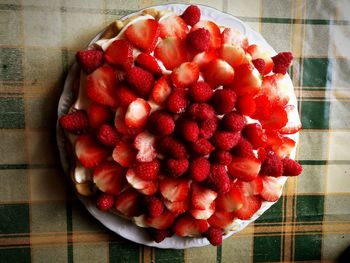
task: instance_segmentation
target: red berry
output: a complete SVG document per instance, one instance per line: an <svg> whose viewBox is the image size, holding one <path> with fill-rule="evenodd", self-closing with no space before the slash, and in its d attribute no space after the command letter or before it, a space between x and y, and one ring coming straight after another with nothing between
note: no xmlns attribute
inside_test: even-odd
<svg viewBox="0 0 350 263"><path fill-rule="evenodd" d="M110 194L102 193L98 196L96 204L98 209L102 211L106 211L113 207L114 203L114 196Z"/></svg>
<svg viewBox="0 0 350 263"><path fill-rule="evenodd" d="M277 177L282 176L283 172L283 164L276 153L272 151L269 151L264 161L261 166L260 173L262 175Z"/></svg>
<svg viewBox="0 0 350 263"><path fill-rule="evenodd" d="M198 139L195 143L194 141L193 146L192 148L194 152L201 155L205 155L209 154L215 149L214 147L207 139L201 138L202 139Z"/></svg>
<svg viewBox="0 0 350 263"><path fill-rule="evenodd" d="M230 180L227 172L224 165L214 164L212 164L210 170L210 174L208 178L208 184L210 188L211 188L218 193L225 193L229 191L230 187Z"/></svg>
<svg viewBox="0 0 350 263"><path fill-rule="evenodd" d="M83 110L79 110L72 112L62 116L59 120L60 126L67 131L71 133L78 134L80 134L86 131L89 125L87 115L85 111Z"/></svg>
<svg viewBox="0 0 350 263"><path fill-rule="evenodd" d="M156 59L151 55L146 53L142 53L138 55L135 62L138 66L148 71L157 76L161 75L162 73L162 71Z"/></svg>
<svg viewBox="0 0 350 263"><path fill-rule="evenodd" d="M104 57L107 63L111 65L117 66L121 66L125 69L130 68L133 62L133 47L131 43L127 40L123 39L117 39L111 43L107 49L104 54Z"/></svg>
<svg viewBox="0 0 350 263"><path fill-rule="evenodd" d="M170 112L175 113L179 113L184 112L186 108L188 103L188 99L186 94L183 90L177 89L179 90L174 90L169 96L167 102L167 108Z"/></svg>
<svg viewBox="0 0 350 263"><path fill-rule="evenodd" d="M92 72L103 64L103 52L98 50L83 50L77 52L76 55L77 62L78 62L84 72L88 74L92 73Z"/></svg>
<svg viewBox="0 0 350 263"><path fill-rule="evenodd" d="M222 127L225 130L233 132L241 131L243 128L245 124L245 122L244 117L240 114L236 112L231 112L229 113L224 115L224 116L221 121Z"/></svg>
<svg viewBox="0 0 350 263"><path fill-rule="evenodd" d="M193 26L198 22L199 22L201 16L201 12L199 8L197 6L193 5L192 5L188 7L187 8L181 16L181 17L188 25Z"/></svg>
<svg viewBox="0 0 350 263"><path fill-rule="evenodd" d="M194 102L205 102L211 99L212 95L213 95L213 91L212 89L206 82L200 81L190 86L189 90L189 94Z"/></svg>
<svg viewBox="0 0 350 263"><path fill-rule="evenodd" d="M200 126L200 130L199 133L200 137L207 139L211 138L217 129L218 127L218 119L216 118L211 118L213 119L208 119L201 122L199 126Z"/></svg>
<svg viewBox="0 0 350 263"><path fill-rule="evenodd" d="M159 243L163 241L164 239L173 235L173 232L169 229L157 229L151 228L150 230L150 234L153 240L157 243Z"/></svg>
<svg viewBox="0 0 350 263"><path fill-rule="evenodd" d="M187 159L168 159L166 162L166 164L167 170L169 174L175 177L179 177L183 175L188 169L189 163Z"/></svg>
<svg viewBox="0 0 350 263"><path fill-rule="evenodd" d="M191 161L189 171L190 176L194 181L201 182L205 180L206 180L210 173L210 164L208 160L206 158L202 157L199 157Z"/></svg>
<svg viewBox="0 0 350 263"><path fill-rule="evenodd" d="M252 62L255 67L260 73L260 74L264 75L265 67L266 65L264 59L258 58L253 60L252 61Z"/></svg>
<svg viewBox="0 0 350 263"><path fill-rule="evenodd" d="M261 95L254 98L255 109L254 114L250 115L255 119L262 120L269 119L269 118L271 115L272 107L271 103L266 95Z"/></svg>
<svg viewBox="0 0 350 263"><path fill-rule="evenodd" d="M291 52L281 52L276 55L277 56L272 57L273 63L274 63L273 72L276 73L286 74L288 68L291 64L293 59L293 56Z"/></svg>
<svg viewBox="0 0 350 263"><path fill-rule="evenodd" d="M155 217L159 216L163 213L164 209L164 207L163 203L159 198L152 196L146 196L144 200L147 215L151 217Z"/></svg>
<svg viewBox="0 0 350 263"><path fill-rule="evenodd" d="M203 52L201 51L206 51L209 49L210 45L210 34L209 30L203 28L199 28L199 29L190 32L187 36L187 44L197 50Z"/></svg>
<svg viewBox="0 0 350 263"><path fill-rule="evenodd" d="M255 156L253 150L253 148L250 142L247 140L241 137L237 144L232 150L232 154L237 155L235 156L246 157L250 157Z"/></svg>
<svg viewBox="0 0 350 263"><path fill-rule="evenodd" d="M127 79L128 83L132 86L135 92L139 95L143 97L147 97L152 90L155 81L153 75L147 71L146 71L141 68L135 66L127 70Z"/></svg>
<svg viewBox="0 0 350 263"><path fill-rule="evenodd" d="M216 164L227 165L231 163L232 159L232 155L231 153L227 151L218 150L213 152L212 152L210 156L210 160L214 163Z"/></svg>
<svg viewBox="0 0 350 263"><path fill-rule="evenodd" d="M214 94L212 98L212 106L213 104L215 110L219 115L224 114L231 112L235 105L237 96L235 92L231 90L226 89L222 89L214 92Z"/></svg>
<svg viewBox="0 0 350 263"><path fill-rule="evenodd" d="M150 116L148 122L149 129L153 132L160 135L167 135L171 134L174 130L175 126L175 123L171 115L165 112L159 111L154 111Z"/></svg>
<svg viewBox="0 0 350 263"><path fill-rule="evenodd" d="M238 142L241 137L240 133L238 132L233 132L219 131L214 134L212 138L212 141L216 148L221 150L228 151L232 149Z"/></svg>
<svg viewBox="0 0 350 263"><path fill-rule="evenodd" d="M110 108L107 106L93 102L92 102L87 110L87 114L89 122L89 126L91 129L95 129L99 128L102 124L106 123L113 119L114 115Z"/></svg>
<svg viewBox="0 0 350 263"><path fill-rule="evenodd" d="M267 142L267 137L265 133L260 124L256 123L250 123L252 124L247 124L242 131L242 135L251 143L254 149L256 149L260 147L265 147Z"/></svg>
<svg viewBox="0 0 350 263"><path fill-rule="evenodd" d="M128 107L128 105L132 102L137 99L137 96L130 88L126 83L122 83L124 84L118 85L116 93L117 93L118 98L120 98L121 107L122 106Z"/></svg>
<svg viewBox="0 0 350 263"><path fill-rule="evenodd" d="M103 124L99 129L97 135L98 140L103 144L109 147L115 147L120 140L120 137L116 131L115 128L108 124Z"/></svg>
<svg viewBox="0 0 350 263"><path fill-rule="evenodd" d="M283 166L283 175L286 176L298 176L302 171L302 166L297 162L287 157L282 160Z"/></svg>
<svg viewBox="0 0 350 263"><path fill-rule="evenodd" d="M136 166L135 171L136 175L145 180L155 180L157 177L158 173L160 169L160 162L157 160L152 160L154 161L140 163Z"/></svg>
<svg viewBox="0 0 350 263"><path fill-rule="evenodd" d="M266 148L261 147L260 146L257 150L258 159L262 162L266 159L267 153L265 149Z"/></svg>
<svg viewBox="0 0 350 263"><path fill-rule="evenodd" d="M215 246L218 246L222 244L222 230L219 228L213 227L209 227L208 231L205 234L205 235L211 244Z"/></svg>
<svg viewBox="0 0 350 263"><path fill-rule="evenodd" d="M215 114L214 108L210 105L205 103L195 103L191 104L188 110L189 115L194 119L196 120L203 121L214 118Z"/></svg>
<svg viewBox="0 0 350 263"><path fill-rule="evenodd" d="M178 131L179 133L182 137L184 139L187 141L193 142L197 140L199 135L199 128L196 122L191 120L181 120L179 123L178 127Z"/></svg>
<svg viewBox="0 0 350 263"><path fill-rule="evenodd" d="M187 154L186 147L178 140L170 136L166 136L161 139L160 139L158 144L159 152L160 152L169 157L178 159L187 158Z"/></svg>
<svg viewBox="0 0 350 263"><path fill-rule="evenodd" d="M235 105L235 107L237 110L239 112L244 115L251 117L256 111L256 103L254 99L255 95L247 94L245 95L239 96L237 101Z"/></svg>

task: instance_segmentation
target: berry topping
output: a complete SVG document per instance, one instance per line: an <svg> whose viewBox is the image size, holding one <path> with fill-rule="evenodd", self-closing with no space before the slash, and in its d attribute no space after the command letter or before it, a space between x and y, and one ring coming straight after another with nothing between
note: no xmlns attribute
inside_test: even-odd
<svg viewBox="0 0 350 263"><path fill-rule="evenodd" d="M110 194L102 193L98 196L96 203L98 209L102 211L106 211L113 207L114 203L114 196Z"/></svg>
<svg viewBox="0 0 350 263"><path fill-rule="evenodd" d="M192 5L186 8L186 9L181 16L181 17L188 25L193 26L200 21L201 13L200 9L196 5Z"/></svg>
<svg viewBox="0 0 350 263"><path fill-rule="evenodd" d="M125 167L129 167L133 165L136 159L136 152L130 143L120 141L116 146L113 151L112 156L113 160L120 164L121 166Z"/></svg>
<svg viewBox="0 0 350 263"><path fill-rule="evenodd" d="M187 158L187 152L185 146L178 140L173 137L169 136L166 136L159 140L159 146L158 144L159 151L169 157L178 159Z"/></svg>
<svg viewBox="0 0 350 263"><path fill-rule="evenodd" d="M241 137L237 144L232 150L232 153L237 156L244 157L253 157L255 156L253 150L253 148L250 142L247 140Z"/></svg>
<svg viewBox="0 0 350 263"><path fill-rule="evenodd" d="M193 217L187 214L177 219L174 225L173 229L175 233L179 236L196 236L201 234L207 231L208 227L208 224L206 220L198 220Z"/></svg>
<svg viewBox="0 0 350 263"><path fill-rule="evenodd" d="M104 145L108 147L115 147L120 140L120 136L119 135L116 131L115 128L108 124L105 124L101 125L98 131L97 136L98 140Z"/></svg>
<svg viewBox="0 0 350 263"><path fill-rule="evenodd" d="M211 153L215 148L208 140L204 138L201 138L194 142L192 148L194 152L200 155L206 155Z"/></svg>
<svg viewBox="0 0 350 263"><path fill-rule="evenodd" d="M200 137L207 139L211 138L217 129L218 125L218 120L215 118L211 118L213 119L208 119L201 122L199 126L200 126L200 132L199 130Z"/></svg>
<svg viewBox="0 0 350 263"><path fill-rule="evenodd" d="M118 195L126 184L125 175L125 171L119 164L112 161L108 161L101 164L94 168L93 173L93 180L97 187L101 191L109 194Z"/></svg>
<svg viewBox="0 0 350 263"><path fill-rule="evenodd" d="M221 121L222 128L227 131L236 132L241 131L243 128L245 124L245 122L244 117L240 114L236 112L231 112L229 113L224 115L224 116Z"/></svg>
<svg viewBox="0 0 350 263"><path fill-rule="evenodd" d="M260 73L260 74L264 75L265 69L265 61L263 59L259 58L252 60L252 62L255 67Z"/></svg>
<svg viewBox="0 0 350 263"><path fill-rule="evenodd" d="M256 96L247 94L248 95L243 95L239 97L237 101L235 106L238 112L239 112L244 115L246 115L250 117L256 112L256 103L254 99L254 97Z"/></svg>
<svg viewBox="0 0 350 263"><path fill-rule="evenodd" d="M154 111L150 116L148 122L149 129L156 134L161 135L169 135L173 132L175 127L175 123L171 115L165 112L159 111Z"/></svg>
<svg viewBox="0 0 350 263"><path fill-rule="evenodd" d="M109 107L93 102L89 105L88 111L87 109L87 114L90 128L92 129L96 129L100 127L103 124L113 119L113 114Z"/></svg>
<svg viewBox="0 0 350 263"><path fill-rule="evenodd" d="M213 144L215 145L217 149L227 151L231 150L238 142L241 137L240 133L238 132L230 132L222 131L218 131L213 135L212 140Z"/></svg>
<svg viewBox="0 0 350 263"><path fill-rule="evenodd" d="M160 20L159 22L160 26L160 36L161 38L172 37L177 37L180 39L185 39L187 35L188 31L188 28L185 21L180 17L175 15L173 15Z"/></svg>
<svg viewBox="0 0 350 263"><path fill-rule="evenodd" d="M168 173L169 174L174 177L179 177L183 175L188 169L189 163L187 159L168 159L166 162L166 166Z"/></svg>
<svg viewBox="0 0 350 263"><path fill-rule="evenodd" d="M212 95L213 95L213 91L212 88L205 82L201 81L191 85L189 89L189 94L194 102L205 102L211 99Z"/></svg>
<svg viewBox="0 0 350 263"><path fill-rule="evenodd" d="M210 164L208 160L206 158L202 157L197 157L190 162L189 173L190 176L192 180L199 182L206 180L210 173Z"/></svg>
<svg viewBox="0 0 350 263"><path fill-rule="evenodd" d="M147 71L143 70L142 68L134 66L128 70L127 71L127 79L128 83L132 86L135 92L142 97L146 97L151 92L154 85L154 78L152 74Z"/></svg>
<svg viewBox="0 0 350 263"><path fill-rule="evenodd" d="M255 157L238 157L234 156L231 162L227 167L229 173L232 177L237 178L243 181L251 181L257 177L259 173L261 167L261 163L260 160Z"/></svg>
<svg viewBox="0 0 350 263"><path fill-rule="evenodd" d="M123 69L127 69L130 68L133 62L133 48L132 44L128 41L124 39L119 39L114 41L113 41L107 49L104 54L105 61L110 64L116 66L121 66L125 68Z"/></svg>
<svg viewBox="0 0 350 263"><path fill-rule="evenodd" d="M245 56L245 53L243 49L239 46L235 46L228 44L223 44L219 50L219 57L228 63L234 68L235 68L242 64L244 60Z"/></svg>
<svg viewBox="0 0 350 263"><path fill-rule="evenodd" d="M272 151L268 151L265 159L261 166L261 169L260 174L263 175L271 176L276 177L282 176L283 172L283 164L282 162L276 153Z"/></svg>
<svg viewBox="0 0 350 263"><path fill-rule="evenodd" d="M216 150L211 153L210 158L211 162L215 164L228 165L231 163L232 159L232 154L229 152L228 151ZM235 149L234 147L233 149Z"/></svg>
<svg viewBox="0 0 350 263"><path fill-rule="evenodd" d="M151 94L151 98L156 104L161 105L166 101L171 93L173 88L168 75L164 75L159 79L157 80L154 86Z"/></svg>
<svg viewBox="0 0 350 263"><path fill-rule="evenodd" d="M229 191L230 187L230 180L224 165L212 164L210 170L210 174L208 180L208 184L210 188L211 188L218 193L225 193Z"/></svg>
<svg viewBox="0 0 350 263"><path fill-rule="evenodd" d="M274 64L273 68L273 72L276 73L286 74L288 68L291 64L293 59L293 56L291 52L281 52L276 55L277 56L272 57L273 62Z"/></svg>
<svg viewBox="0 0 350 263"><path fill-rule="evenodd" d="M89 125L88 118L86 112L83 110L78 110L67 114L60 117L59 122L60 126L67 131L75 134L79 134L84 133L87 129Z"/></svg>
<svg viewBox="0 0 350 263"><path fill-rule="evenodd" d="M236 97L237 97L234 91L225 89L219 89L221 90L216 90L212 98L212 104L217 114L221 115L224 114L231 112L234 106L236 101Z"/></svg>
<svg viewBox="0 0 350 263"><path fill-rule="evenodd" d="M192 27L190 32L192 32L199 29L199 28L203 28L209 31L210 33L210 48L216 49L220 47L221 45L221 39L220 30L219 28L214 22L206 20L202 20L197 23Z"/></svg>
<svg viewBox="0 0 350 263"><path fill-rule="evenodd" d="M157 160L152 160L154 161L140 163L136 166L135 171L136 175L145 180L153 180L157 179L157 176L160 169L160 162Z"/></svg>
<svg viewBox="0 0 350 263"><path fill-rule="evenodd" d="M178 67L174 69L170 76L171 79L173 84L176 88L185 88L194 83L198 81L199 75L199 69L196 63L192 62L186 62L184 63L183 63Z"/></svg>
<svg viewBox="0 0 350 263"><path fill-rule="evenodd" d="M209 227L208 231L203 235L209 240L209 241L212 245L217 246L218 246L222 244L222 230L219 228L213 227Z"/></svg>
<svg viewBox="0 0 350 263"><path fill-rule="evenodd" d="M151 73L157 76L161 75L162 73L162 71L158 63L155 58L151 55L146 53L142 53L138 55L135 61L135 62L138 66Z"/></svg>
<svg viewBox="0 0 350 263"><path fill-rule="evenodd" d="M159 198L152 196L146 196L144 200L145 206L147 213L147 215L151 217L155 217L159 216L163 213L164 209L164 206L162 202Z"/></svg>
<svg viewBox="0 0 350 263"><path fill-rule="evenodd" d="M154 52L155 57L162 61L162 62L167 69L171 70L175 68L181 64L187 61L187 56L186 45L184 41L176 37L168 37L166 38L161 40L158 44Z"/></svg>
<svg viewBox="0 0 350 263"><path fill-rule="evenodd" d="M138 98L131 103L129 105L126 112L125 117L125 123L128 127L133 128L139 128L143 127L146 123L151 109L150 105L144 100L142 98Z"/></svg>
<svg viewBox="0 0 350 263"><path fill-rule="evenodd" d="M146 131L140 133L135 137L134 142L134 146L138 151L138 152L136 156L137 161L142 162L149 162L156 158L157 154L157 153L155 149L155 136L150 133Z"/></svg>
<svg viewBox="0 0 350 263"><path fill-rule="evenodd" d="M188 141L193 142L197 140L199 135L199 128L196 122L191 120L180 120L179 123L177 130L184 140Z"/></svg>
<svg viewBox="0 0 350 263"><path fill-rule="evenodd" d="M159 230L161 229L153 229L153 228L148 231L150 231L150 235L155 242L158 243L162 242L164 239L173 235L173 232L169 229Z"/></svg>
<svg viewBox="0 0 350 263"><path fill-rule="evenodd" d="M92 72L103 64L103 52L98 50L81 50L76 53L76 58L78 63L82 69L86 74L88 74L92 73Z"/></svg>
<svg viewBox="0 0 350 263"><path fill-rule="evenodd" d="M169 96L167 102L167 108L170 112L175 113L182 113L186 108L188 103L188 99L186 93L181 89L175 89Z"/></svg>
<svg viewBox="0 0 350 263"><path fill-rule="evenodd" d="M206 51L209 49L210 45L210 33L207 29L201 28L198 29L189 33L186 40L188 45L198 51Z"/></svg>
<svg viewBox="0 0 350 263"><path fill-rule="evenodd" d="M203 121L214 118L215 114L214 108L210 105L205 103L195 103L191 104L188 110L189 115L195 120L202 121Z"/></svg>
<svg viewBox="0 0 350 263"><path fill-rule="evenodd" d="M138 98L137 96L130 88L126 83L122 83L124 84L118 85L117 90L117 95L119 99L120 97L120 103L122 107L128 107L129 104Z"/></svg>
<svg viewBox="0 0 350 263"><path fill-rule="evenodd" d="M186 200L189 193L190 188L190 184L189 180L181 178L177 178L167 177L160 181L159 189L162 196L166 199L172 202L182 201Z"/></svg>
<svg viewBox="0 0 350 263"><path fill-rule="evenodd" d="M302 171L302 167L300 164L293 160L289 158L285 158L282 160L283 166L283 175L286 176L298 176Z"/></svg>
<svg viewBox="0 0 350 263"><path fill-rule="evenodd" d="M205 81L213 88L215 88L221 85L227 85L231 83L234 79L234 74L235 76L234 70L226 61L219 59L215 59L211 61L210 61L205 68L203 73Z"/></svg>

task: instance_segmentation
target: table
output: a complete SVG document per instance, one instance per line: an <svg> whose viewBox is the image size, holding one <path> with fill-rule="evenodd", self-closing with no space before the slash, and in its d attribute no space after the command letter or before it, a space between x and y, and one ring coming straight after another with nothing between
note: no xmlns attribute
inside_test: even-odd
<svg viewBox="0 0 350 263"><path fill-rule="evenodd" d="M349 88L350 56L349 1L288 0L198 1L234 15L262 34L277 51L292 51L295 58L290 72L296 91L303 124L297 156L304 169L301 177L289 179L285 187L283 197L257 221L238 234L231 237L218 247L210 246L185 250L155 249L134 244L107 230L90 216L71 191L60 166L55 138L56 109L65 76L74 59L75 52L85 46L93 36L112 21L135 10L155 4L169 3L165 1L75 0L48 1L40 0L0 0L0 244L0 262L202 262L275 262L314 261L333 262L350 244L350 154L348 142L350 138L350 92ZM189 1L173 1L185 4Z"/></svg>

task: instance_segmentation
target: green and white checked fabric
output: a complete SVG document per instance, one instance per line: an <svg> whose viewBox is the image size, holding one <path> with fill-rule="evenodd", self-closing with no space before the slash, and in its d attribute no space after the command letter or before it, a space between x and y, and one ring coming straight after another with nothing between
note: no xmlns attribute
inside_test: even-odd
<svg viewBox="0 0 350 263"><path fill-rule="evenodd" d="M297 157L305 169L301 177L288 179L282 199L253 224L240 233L229 238L218 248L210 246L185 250L155 249L134 244L107 230L91 216L73 195L61 170L55 140L56 109L65 76L74 58L75 52L85 46L92 37L113 20L141 8L170 1L72 0L0 0L0 262L188 262L276 262L313 261L333 262L350 243L350 153L349 149L350 131L350 1L322 0L236 0L196 1L235 15L262 34L277 51L291 50L295 58L290 72L298 98L303 125Z"/></svg>

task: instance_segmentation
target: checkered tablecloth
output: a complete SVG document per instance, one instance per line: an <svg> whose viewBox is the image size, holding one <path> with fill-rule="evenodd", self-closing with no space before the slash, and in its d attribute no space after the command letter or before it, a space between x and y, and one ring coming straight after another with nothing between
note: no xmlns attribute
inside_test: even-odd
<svg viewBox="0 0 350 263"><path fill-rule="evenodd" d="M107 230L88 213L69 188L66 178L61 170L55 136L56 110L64 79L78 49L84 47L95 34L115 19L141 8L170 1L72 0L0 0L0 262L188 262L253 262L334 261L350 243L350 31L350 1L304 0L236 0L196 1L235 15L262 34L277 51L292 51L295 58L290 72L298 98L303 127L297 157L305 170L300 177L288 179L282 199L258 220L243 231L229 238L219 247L207 247L183 250L155 249L132 243Z"/></svg>

